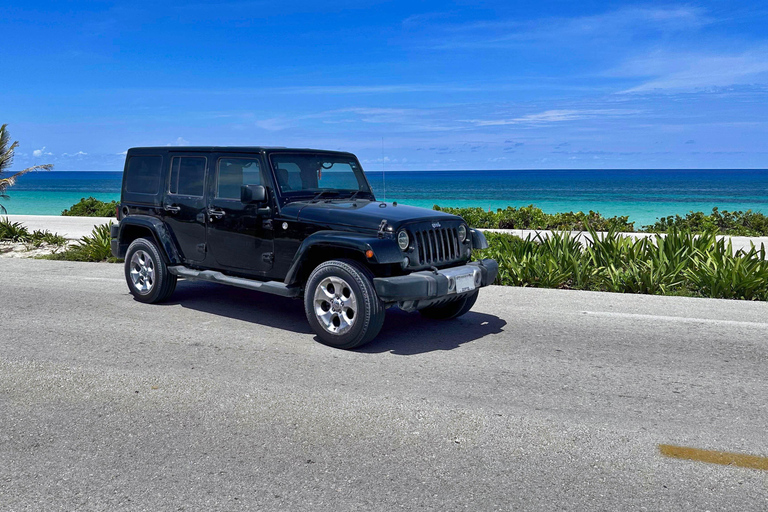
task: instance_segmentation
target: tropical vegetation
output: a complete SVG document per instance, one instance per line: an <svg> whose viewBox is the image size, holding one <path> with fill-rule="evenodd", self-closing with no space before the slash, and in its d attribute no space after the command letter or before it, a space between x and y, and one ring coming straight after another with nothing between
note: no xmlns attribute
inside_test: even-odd
<svg viewBox="0 0 768 512"><path fill-rule="evenodd" d="M644 231L651 232L665 233L675 229L683 229L695 232L715 231L719 234L735 236L768 236L768 216L761 213L752 212L751 210L730 212L725 210L721 211L715 206L710 215L699 212L690 212L684 216L675 215L661 218L652 225L644 226Z"/></svg>
<svg viewBox="0 0 768 512"><path fill-rule="evenodd" d="M123 260L112 257L111 250L111 228L112 222L96 226L89 235L81 237L79 241L69 247L64 251L44 256L47 259L74 261L99 262L105 261L110 262L120 262Z"/></svg>
<svg viewBox="0 0 768 512"><path fill-rule="evenodd" d="M37 165L22 170L6 176L12 164L15 150L18 146L18 141L10 142L10 134L7 129L7 124L3 124L0 128L0 199L10 199L6 192L7 188L11 187L19 177L30 172L41 170L50 170L54 166L51 164ZM6 214L8 210L0 203L0 213Z"/></svg>
<svg viewBox="0 0 768 512"><path fill-rule="evenodd" d="M691 212L683 216L676 215L660 218L655 224L643 226L636 231L634 223L629 221L627 216L606 217L595 211L548 214L533 205L518 208L510 207L493 211L476 208L446 208L435 205L433 209L462 216L472 227L494 229L525 229L571 231L585 231L589 225L597 231L608 231L665 233L675 229L699 233L714 231L721 235L742 236L768 236L768 216L748 210L731 212L714 208L709 216L702 212Z"/></svg>
<svg viewBox="0 0 768 512"><path fill-rule="evenodd" d="M36 230L31 232L19 222L13 222L7 218L0 218L0 242L22 243L29 248L39 248L45 245L51 246L55 251L66 245L67 241L65 237L51 232L47 230Z"/></svg>
<svg viewBox="0 0 768 512"><path fill-rule="evenodd" d="M98 217L116 217L116 209L118 205L117 201L105 202L92 197L83 198L77 203L72 206L68 209L62 210L61 216L75 216Z"/></svg>
<svg viewBox="0 0 768 512"><path fill-rule="evenodd" d="M555 232L546 237L539 235L522 238L504 233L486 233L490 248L475 252L474 258L495 258L499 264L498 284L504 285L669 295L681 295L750 300L768 300L768 264L765 247L734 251L730 239L719 237L714 230L699 235L672 227L666 235L633 239L611 230L602 236L589 226L589 237L562 232Z"/></svg>
<svg viewBox="0 0 768 512"><path fill-rule="evenodd" d="M580 231L586 229L588 225L599 231L607 231L611 229L627 232L635 231L634 223L629 221L627 216L606 218L593 210L588 213L574 212L551 214L544 213L541 209L532 205L521 207L508 207L504 209L498 209L494 212L477 207L463 208L448 208L435 205L432 209L462 216L469 225L476 228L495 229L531 229Z"/></svg>

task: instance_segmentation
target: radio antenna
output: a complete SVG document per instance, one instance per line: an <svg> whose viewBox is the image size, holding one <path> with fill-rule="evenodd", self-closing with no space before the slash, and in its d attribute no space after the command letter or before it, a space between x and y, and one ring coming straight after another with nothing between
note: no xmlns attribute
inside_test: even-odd
<svg viewBox="0 0 768 512"><path fill-rule="evenodd" d="M384 155L384 139L382 136L381 141L381 145L382 165L382 169L383 191L383 200L386 201L386 190L385 169L386 163Z"/></svg>

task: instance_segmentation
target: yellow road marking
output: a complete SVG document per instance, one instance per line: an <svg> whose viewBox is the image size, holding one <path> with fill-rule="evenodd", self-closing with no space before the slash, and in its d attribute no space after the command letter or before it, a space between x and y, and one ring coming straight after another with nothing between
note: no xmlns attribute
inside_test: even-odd
<svg viewBox="0 0 768 512"><path fill-rule="evenodd" d="M764 457L737 453L707 450L663 444L659 444L658 447L660 452L663 456L680 459L692 460L716 464L738 466L753 469L768 470L768 457Z"/></svg>

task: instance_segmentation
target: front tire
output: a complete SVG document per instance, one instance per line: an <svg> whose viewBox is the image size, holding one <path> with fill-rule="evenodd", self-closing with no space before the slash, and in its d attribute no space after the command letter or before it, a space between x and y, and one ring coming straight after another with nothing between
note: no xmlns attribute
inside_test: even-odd
<svg viewBox="0 0 768 512"><path fill-rule="evenodd" d="M167 299L175 290L177 282L177 276L171 274L154 241L148 238L138 238L131 243L126 253L124 271L129 290L136 300L145 303L157 303Z"/></svg>
<svg viewBox="0 0 768 512"><path fill-rule="evenodd" d="M475 290L474 292L463 297L442 305L429 307L419 310L422 316L432 319L445 320L456 318L465 314L474 306L479 294L479 290Z"/></svg>
<svg viewBox="0 0 768 512"><path fill-rule="evenodd" d="M383 324L385 316L385 309L375 292L370 271L362 265L352 260L332 260L320 264L310 275L305 288L305 312L309 323L322 343L336 348L353 349L371 341L379 332Z"/></svg>

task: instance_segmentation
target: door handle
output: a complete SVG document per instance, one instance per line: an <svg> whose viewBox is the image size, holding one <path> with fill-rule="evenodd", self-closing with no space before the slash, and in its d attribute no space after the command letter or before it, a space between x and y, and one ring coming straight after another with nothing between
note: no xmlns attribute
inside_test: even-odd
<svg viewBox="0 0 768 512"><path fill-rule="evenodd" d="M223 210L215 209L210 209L209 208L208 213L212 220L213 219L219 219L223 217L224 217L225 213Z"/></svg>
<svg viewBox="0 0 768 512"><path fill-rule="evenodd" d="M164 210L169 212L173 214L178 213L181 209L181 207L174 205L164 205Z"/></svg>

